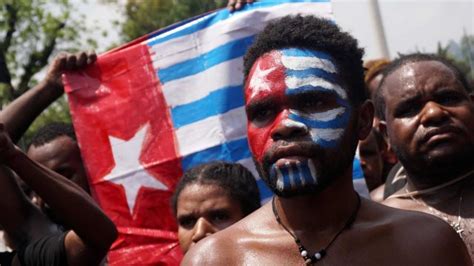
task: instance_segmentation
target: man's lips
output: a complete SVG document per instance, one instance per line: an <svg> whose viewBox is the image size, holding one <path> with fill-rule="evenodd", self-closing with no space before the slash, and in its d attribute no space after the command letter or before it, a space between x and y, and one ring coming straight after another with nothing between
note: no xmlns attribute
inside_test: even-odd
<svg viewBox="0 0 474 266"><path fill-rule="evenodd" d="M275 163L281 159L286 159L286 161L299 161L310 158L315 156L314 155L310 149L303 144L291 144L283 146L278 146L278 147L272 150L271 154L266 158L268 158L267 163L271 164Z"/></svg>
<svg viewBox="0 0 474 266"><path fill-rule="evenodd" d="M421 139L421 143L426 143L433 142L447 138L452 137L461 133L462 133L462 130L457 127L449 125L450 126L445 126L437 128L432 129L426 132L424 136Z"/></svg>

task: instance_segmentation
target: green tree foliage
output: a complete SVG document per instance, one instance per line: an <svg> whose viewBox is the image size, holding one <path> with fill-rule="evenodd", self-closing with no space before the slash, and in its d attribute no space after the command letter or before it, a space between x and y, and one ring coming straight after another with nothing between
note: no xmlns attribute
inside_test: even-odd
<svg viewBox="0 0 474 266"><path fill-rule="evenodd" d="M462 72L464 73L471 84L474 84L474 35L470 35L464 34L461 39L458 43L454 42L450 42L449 44L444 47L439 43L438 44L437 54L450 60L459 67Z"/></svg>
<svg viewBox="0 0 474 266"><path fill-rule="evenodd" d="M75 47L84 47L84 41L79 39L79 33L86 30L84 25L81 21L83 17L76 14L72 17L73 7L69 0L56 0L52 1L42 0L0 0L0 107L4 106L21 95L38 82L34 76L45 67L59 49L67 51L76 51ZM61 99L45 111L35 122L26 134L28 138L36 128L51 121L70 121L68 106L65 99ZM88 47L95 48L94 40L85 40Z"/></svg>
<svg viewBox="0 0 474 266"><path fill-rule="evenodd" d="M124 42L130 41L136 38L179 21L213 10L223 7L227 4L227 0L149 0L145 1L137 0L128 0L125 7L125 14L126 20L122 25L122 37Z"/></svg>

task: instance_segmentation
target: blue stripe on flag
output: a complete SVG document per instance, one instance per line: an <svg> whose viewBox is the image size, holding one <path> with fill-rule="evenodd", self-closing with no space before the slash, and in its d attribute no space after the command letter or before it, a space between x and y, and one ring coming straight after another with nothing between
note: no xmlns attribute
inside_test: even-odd
<svg viewBox="0 0 474 266"><path fill-rule="evenodd" d="M259 189L260 193L260 197L262 202L265 202L265 200L273 196L273 192L271 191L267 185L264 180L260 179L258 180L257 181L257 185Z"/></svg>
<svg viewBox="0 0 474 266"><path fill-rule="evenodd" d="M254 36L250 36L245 38L232 41L216 48L206 53L199 56L163 69L158 69L157 73L162 84L166 83L170 81L182 78L196 74L221 63L244 55L249 45L253 42Z"/></svg>
<svg viewBox="0 0 474 266"><path fill-rule="evenodd" d="M211 92L209 95L197 101L187 104L178 106L170 110L173 124L176 129L181 127L198 121L212 116L227 112L233 109L244 105L244 97L242 89L242 84L238 86L234 86L228 87Z"/></svg>
<svg viewBox="0 0 474 266"><path fill-rule="evenodd" d="M353 162L353 179L360 179L364 178L364 174L361 166L360 161L358 158L354 157Z"/></svg>
<svg viewBox="0 0 474 266"><path fill-rule="evenodd" d="M237 13L249 11L262 8L266 8L279 5L285 3L302 3L307 2L322 3L326 3L331 1L329 0L276 0L272 1L268 1L256 2L250 5L246 5L240 10L234 13L230 13L227 9L222 9L216 13L209 15L215 17L205 19L190 26L174 33L162 37L156 36L156 38L150 41L148 45L152 46L161 43L190 34L197 32L206 28L219 22L227 19ZM161 32L152 35L162 34L168 31L159 31ZM172 27L168 30L174 29L176 27Z"/></svg>
<svg viewBox="0 0 474 266"><path fill-rule="evenodd" d="M235 162L252 156L248 147L247 137L242 139L232 141L194 153L184 157L182 160L183 171L185 171L192 167L196 166L200 164L216 160L231 161Z"/></svg>

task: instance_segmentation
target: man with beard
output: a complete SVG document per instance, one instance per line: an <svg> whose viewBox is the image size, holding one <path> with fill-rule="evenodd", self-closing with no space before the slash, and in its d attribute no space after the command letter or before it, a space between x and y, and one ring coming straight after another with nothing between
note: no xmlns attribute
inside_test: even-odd
<svg viewBox="0 0 474 266"><path fill-rule="evenodd" d="M245 98L249 144L260 175L277 195L269 203L234 225L201 241L187 253L183 265L216 265L220 264L245 265L290 265L322 263L326 265L472 265L467 250L455 232L445 223L430 215L392 209L359 197L352 185L352 163L358 140L366 137L370 132L373 115L373 108L370 102L365 100L362 60L363 50L357 47L357 41L348 34L341 31L333 22L315 17L289 16L269 24L258 37L245 56Z"/></svg>
<svg viewBox="0 0 474 266"><path fill-rule="evenodd" d="M383 202L387 205L404 209L420 211L437 216L451 225L463 239L470 252L471 258L474 258L474 208L472 204L474 200L474 97L464 76L452 63L435 55L421 54L404 55L387 67L376 98L377 104L386 123L382 128L386 133L403 166L398 172L397 177L407 177L408 184Z"/></svg>

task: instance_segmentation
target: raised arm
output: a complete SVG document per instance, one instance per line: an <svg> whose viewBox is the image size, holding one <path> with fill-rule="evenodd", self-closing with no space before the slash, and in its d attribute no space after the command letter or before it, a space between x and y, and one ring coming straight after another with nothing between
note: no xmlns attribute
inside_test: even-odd
<svg viewBox="0 0 474 266"><path fill-rule="evenodd" d="M61 53L54 59L50 66L46 76L38 85L32 88L5 107L0 114L0 123L4 124L7 131L15 144L22 136L31 124L41 113L46 108L64 93L61 78L63 72L69 70L75 70L83 68L89 64L95 62L97 55L93 52L81 52L76 54Z"/></svg>
<svg viewBox="0 0 474 266"><path fill-rule="evenodd" d="M72 230L67 233L65 240L65 247L68 265L97 265L104 257L113 241L116 239L117 233L115 226L112 222L99 208L87 193L74 183L60 175L35 162L30 159L12 143L6 132L4 127L0 123L0 159L21 178L36 192L65 223Z"/></svg>

